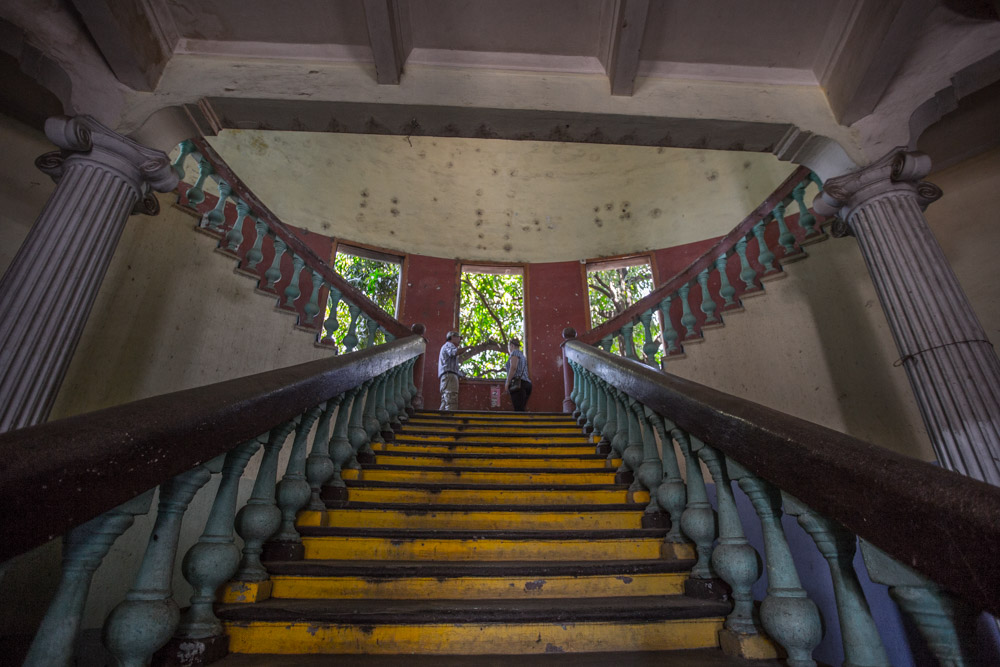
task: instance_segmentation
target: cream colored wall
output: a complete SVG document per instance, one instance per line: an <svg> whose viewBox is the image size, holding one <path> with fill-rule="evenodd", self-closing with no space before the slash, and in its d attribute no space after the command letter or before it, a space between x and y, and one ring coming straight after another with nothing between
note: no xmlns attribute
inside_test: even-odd
<svg viewBox="0 0 1000 667"><path fill-rule="evenodd" d="M568 261L669 247L723 235L766 198L795 168L769 154L724 151L526 141L237 130L225 130L210 142L240 177L283 221L318 232L405 252L477 261L543 262ZM186 180L193 181L197 174L192 162Z"/></svg>

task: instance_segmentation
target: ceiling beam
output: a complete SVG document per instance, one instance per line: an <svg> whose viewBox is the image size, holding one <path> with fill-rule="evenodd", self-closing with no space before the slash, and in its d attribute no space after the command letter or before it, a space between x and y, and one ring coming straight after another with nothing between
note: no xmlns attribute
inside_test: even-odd
<svg viewBox="0 0 1000 667"><path fill-rule="evenodd" d="M610 82L611 94L618 96L632 96L634 89L634 82L638 71L643 39L649 7L649 0L616 0L612 18L610 38L608 39L609 51L604 63Z"/></svg>
<svg viewBox="0 0 1000 667"><path fill-rule="evenodd" d="M364 0L364 11L369 34L370 43L376 68L376 77L379 84L399 84L404 64L412 47L409 30L408 3L397 0Z"/></svg>
<svg viewBox="0 0 1000 667"><path fill-rule="evenodd" d="M71 0L117 80L136 90L145 91L154 90L179 38L173 19L163 0Z"/></svg>
<svg viewBox="0 0 1000 667"><path fill-rule="evenodd" d="M935 4L934 0L861 0L856 4L854 15L821 79L832 110L838 122L843 125L850 125L873 112L916 40L921 24Z"/></svg>

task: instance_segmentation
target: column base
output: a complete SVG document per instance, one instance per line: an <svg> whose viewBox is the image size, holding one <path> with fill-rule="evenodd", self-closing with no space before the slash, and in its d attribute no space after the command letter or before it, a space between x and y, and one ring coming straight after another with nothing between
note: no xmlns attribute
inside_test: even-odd
<svg viewBox="0 0 1000 667"><path fill-rule="evenodd" d="M725 654L732 657L737 657L747 660L772 660L784 657L784 651L769 637L763 634L748 635L737 633L727 629L722 629L719 634L720 647Z"/></svg>
<svg viewBox="0 0 1000 667"><path fill-rule="evenodd" d="M685 582L684 587L686 596L698 599L725 601L729 600L731 596L731 588L727 583L720 579L715 578L711 579L702 579L688 578Z"/></svg>
<svg viewBox="0 0 1000 667"><path fill-rule="evenodd" d="M173 637L154 654L151 664L155 667L194 667L215 663L229 654L229 635L216 635L211 637L197 638Z"/></svg>
<svg viewBox="0 0 1000 667"><path fill-rule="evenodd" d="M296 561L304 559L304 546L301 542L283 541L272 541L264 544L261 556L262 560L267 561Z"/></svg>

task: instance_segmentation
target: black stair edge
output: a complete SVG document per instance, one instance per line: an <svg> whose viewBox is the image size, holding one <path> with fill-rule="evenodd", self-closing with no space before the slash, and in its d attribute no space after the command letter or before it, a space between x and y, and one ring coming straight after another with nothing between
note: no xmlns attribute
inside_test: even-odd
<svg viewBox="0 0 1000 667"><path fill-rule="evenodd" d="M580 460L585 461L606 461L608 456L594 453L582 454L538 454L500 453L464 453L410 452L388 449L386 450L376 450L376 456L414 457L451 459L458 458L468 458L480 460L503 459L516 459L535 460L554 459L566 461Z"/></svg>
<svg viewBox="0 0 1000 667"><path fill-rule="evenodd" d="M456 466L451 467L439 466L419 466L388 464L362 464L363 471L391 471L469 473L531 473L564 474L568 476L586 474L614 474L616 469L604 467L584 468L531 468L505 467L485 468L464 466L460 467Z"/></svg>
<svg viewBox="0 0 1000 667"><path fill-rule="evenodd" d="M562 576L595 576L608 575L624 577L643 574L667 574L688 572L695 563L694 559L650 559L644 560L594 561L388 561L384 562L325 560L270 561L264 563L270 575L309 577L338 577L353 576L378 581L417 577L444 579L463 577L523 577L538 578Z"/></svg>
<svg viewBox="0 0 1000 667"><path fill-rule="evenodd" d="M503 424L499 426L489 423L454 423L443 420L425 420L416 422L409 421L402 425L396 432L406 432L412 429L429 429L433 428L454 429L447 432L466 432L471 431L476 432L480 431L487 432L497 431L510 432L528 432L557 430L564 431L573 431L583 435L582 429L575 424L558 422L518 424Z"/></svg>
<svg viewBox="0 0 1000 667"><path fill-rule="evenodd" d="M461 442L423 441L405 442L398 439L402 436L397 436L391 443L392 446L402 445L415 447L420 446L451 447L465 446L482 447L508 447L512 448L523 447L568 448L588 447L595 448L597 444L588 441L572 443L520 443L498 442ZM374 450L377 452L386 450Z"/></svg>
<svg viewBox="0 0 1000 667"><path fill-rule="evenodd" d="M645 504L639 503L560 505L474 504L476 503L458 504L401 503L358 502L350 501L345 508L331 508L331 511L371 510L378 511L396 511L415 516L437 512L519 512L523 513L562 512L585 513L592 512L643 513Z"/></svg>
<svg viewBox="0 0 1000 667"><path fill-rule="evenodd" d="M460 489L529 491L539 490L546 491L627 491L628 484L485 484L442 482L437 483L392 481L354 480L344 480L348 488L368 487L373 488L387 488L416 489L433 491Z"/></svg>
<svg viewBox="0 0 1000 667"><path fill-rule="evenodd" d="M434 415L450 416L457 419L463 418L467 415L473 415L473 418L479 418L479 415L504 419L518 419L531 418L525 416L550 417L560 417L572 420L572 413L560 412L517 412L511 411L471 410L448 411L428 409L422 409L415 412L413 416Z"/></svg>
<svg viewBox="0 0 1000 667"><path fill-rule="evenodd" d="M426 625L444 623L507 624L592 622L641 623L723 617L729 613L731 604L676 596L644 596L636 597L553 599L481 600L315 600L273 599L253 604L218 605L215 612L221 620L235 622L263 622L362 625L399 624Z"/></svg>
<svg viewBox="0 0 1000 667"><path fill-rule="evenodd" d="M586 541L664 538L669 531L663 528L616 529L600 530L587 529L575 530L445 530L423 529L353 528L314 526L298 526L298 532L303 537L361 537L409 541L432 539L470 540L474 541L491 539L516 540L549 540Z"/></svg>

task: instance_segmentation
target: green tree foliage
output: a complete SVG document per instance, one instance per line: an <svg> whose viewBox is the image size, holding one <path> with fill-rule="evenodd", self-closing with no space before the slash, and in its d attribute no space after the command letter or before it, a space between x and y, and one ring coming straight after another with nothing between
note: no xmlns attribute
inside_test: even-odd
<svg viewBox="0 0 1000 667"><path fill-rule="evenodd" d="M400 266L395 263L360 257L341 251L335 255L333 267L347 282L365 294L389 315L394 316L400 275ZM335 336L338 346L343 350L343 338L347 333L351 319L348 305L342 300L338 303L337 316L339 327ZM356 331L359 341L358 349L365 347L370 334L369 323L363 316L359 316ZM375 338L375 344L385 343L384 333L378 329ZM326 311L326 316L329 317L329 302Z"/></svg>
<svg viewBox="0 0 1000 667"><path fill-rule="evenodd" d="M647 263L628 267L593 271L588 271L588 284L592 327L596 327L617 316L651 292L653 288L651 269ZM641 359L646 359L642 349L646 341L644 327L636 320L633 332L633 338L636 354ZM660 351L662 353L662 341L658 319L655 315L650 326L653 339L661 342ZM624 353L624 338L620 335L615 336L611 351L616 354Z"/></svg>
<svg viewBox="0 0 1000 667"><path fill-rule="evenodd" d="M461 281L460 300L460 321L459 330L463 337L462 346L476 346L474 353L462 359L460 367L467 376L482 378L505 378L504 366L507 360L507 342L511 337L523 338L524 317L523 278L520 274L509 275L463 272Z"/></svg>

